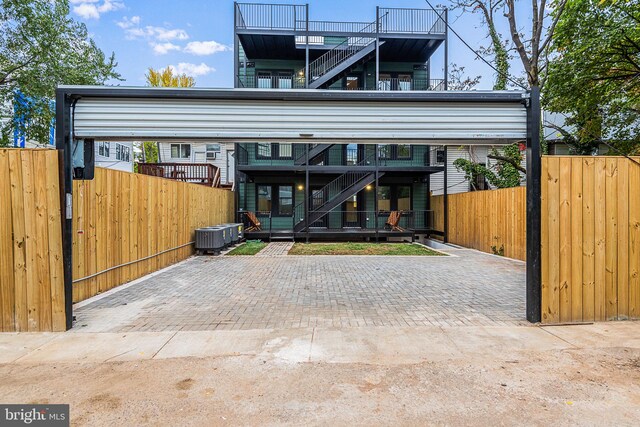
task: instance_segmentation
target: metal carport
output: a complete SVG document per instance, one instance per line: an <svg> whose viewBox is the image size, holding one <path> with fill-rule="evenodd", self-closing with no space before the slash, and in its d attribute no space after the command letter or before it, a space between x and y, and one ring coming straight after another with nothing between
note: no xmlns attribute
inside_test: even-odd
<svg viewBox="0 0 640 427"><path fill-rule="evenodd" d="M57 91L56 118L56 146L64 151L66 204L70 204L73 178L71 144L72 139L131 140L199 140L256 141L266 140L306 144L320 142L446 145L503 144L526 140L527 146L527 320L534 322L540 321L540 108L538 91L475 91L411 92L230 89L98 87L86 86L62 86ZM65 294L67 302L67 326L71 328L71 214L68 208L64 227Z"/></svg>

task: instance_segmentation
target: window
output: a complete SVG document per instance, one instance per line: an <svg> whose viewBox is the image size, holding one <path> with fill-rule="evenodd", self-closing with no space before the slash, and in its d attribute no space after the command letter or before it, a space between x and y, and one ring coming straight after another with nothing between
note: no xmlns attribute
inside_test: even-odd
<svg viewBox="0 0 640 427"><path fill-rule="evenodd" d="M379 186L378 191L378 211L391 211L391 186Z"/></svg>
<svg viewBox="0 0 640 427"><path fill-rule="evenodd" d="M397 186L397 210L404 211L411 211L411 186Z"/></svg>
<svg viewBox="0 0 640 427"><path fill-rule="evenodd" d="M258 143L257 146L257 157L260 158L271 158L272 156L272 144L270 143Z"/></svg>
<svg viewBox="0 0 640 427"><path fill-rule="evenodd" d="M411 199L411 185L395 185L391 186L387 185L388 186L379 186L378 191L378 211L387 212L395 210L404 211L410 211L412 206Z"/></svg>
<svg viewBox="0 0 640 427"><path fill-rule="evenodd" d="M293 145L290 143L258 143L256 156L259 159L291 159L293 155Z"/></svg>
<svg viewBox="0 0 640 427"><path fill-rule="evenodd" d="M206 159L209 160L213 160L217 159L218 155L221 151L220 144L206 144Z"/></svg>
<svg viewBox="0 0 640 427"><path fill-rule="evenodd" d="M106 142L100 142L99 145L99 155L106 157L109 157L110 153L110 143Z"/></svg>
<svg viewBox="0 0 640 427"><path fill-rule="evenodd" d="M258 212L271 212L272 208L272 192L271 186L260 185L258 188Z"/></svg>
<svg viewBox="0 0 640 427"><path fill-rule="evenodd" d="M392 160L408 160L412 158L412 149L411 145L407 144L393 145L384 144L380 144L378 150L378 155L379 159Z"/></svg>
<svg viewBox="0 0 640 427"><path fill-rule="evenodd" d="M293 215L294 205L294 185L272 185L257 185L257 210L260 212L270 212L274 216L289 216Z"/></svg>
<svg viewBox="0 0 640 427"><path fill-rule="evenodd" d="M171 158L184 159L190 159L191 155L191 144L171 144Z"/></svg>
<svg viewBox="0 0 640 427"><path fill-rule="evenodd" d="M444 164L446 160L445 159L445 150L437 150L436 153L436 163L439 164Z"/></svg>
<svg viewBox="0 0 640 427"><path fill-rule="evenodd" d="M293 147L291 143L280 143L278 147L278 157L281 158L291 158L292 156L292 151Z"/></svg>
<svg viewBox="0 0 640 427"><path fill-rule="evenodd" d="M411 157L411 146L407 144L396 145L397 154L396 158L399 159L410 159Z"/></svg>
<svg viewBox="0 0 640 427"><path fill-rule="evenodd" d="M122 145L123 144L116 144L116 159L120 161L129 162L130 162L131 158L131 151L130 147Z"/></svg>
<svg viewBox="0 0 640 427"><path fill-rule="evenodd" d="M259 71L257 74L257 88L266 89L276 88L287 89L291 89L293 84L293 77L294 73L291 69L286 71Z"/></svg>
<svg viewBox="0 0 640 427"><path fill-rule="evenodd" d="M278 215L289 216L293 214L293 186L279 186Z"/></svg>
<svg viewBox="0 0 640 427"><path fill-rule="evenodd" d="M391 159L392 157L392 146L387 144L380 144L378 147L378 155L380 159Z"/></svg>

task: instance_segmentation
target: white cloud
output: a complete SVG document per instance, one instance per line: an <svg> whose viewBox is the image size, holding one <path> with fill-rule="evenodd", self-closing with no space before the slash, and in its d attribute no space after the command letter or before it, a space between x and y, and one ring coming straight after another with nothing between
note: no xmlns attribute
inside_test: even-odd
<svg viewBox="0 0 640 427"><path fill-rule="evenodd" d="M195 55L202 56L211 55L217 53L232 50L227 46L219 43L215 41L194 41L187 44L184 50L186 53L190 53Z"/></svg>
<svg viewBox="0 0 640 427"><path fill-rule="evenodd" d="M73 12L82 18L87 19L99 19L101 14L124 8L124 3L116 0L103 0L101 3L100 0L71 0L71 4L73 5Z"/></svg>
<svg viewBox="0 0 640 427"><path fill-rule="evenodd" d="M172 43L168 42L164 43L151 43L154 53L158 54L159 55L164 55L170 52L171 51L177 51L181 50L180 46L178 46Z"/></svg>
<svg viewBox="0 0 640 427"><path fill-rule="evenodd" d="M199 76L206 75L216 71L215 68L211 67L204 63L198 64L187 63L181 62L177 66L171 65L169 66L174 73L183 74L183 73L194 77Z"/></svg>
<svg viewBox="0 0 640 427"><path fill-rule="evenodd" d="M137 26L140 24L141 18L138 16L134 16L130 18L126 16L124 16L122 20L116 23L120 28L125 29L126 29Z"/></svg>

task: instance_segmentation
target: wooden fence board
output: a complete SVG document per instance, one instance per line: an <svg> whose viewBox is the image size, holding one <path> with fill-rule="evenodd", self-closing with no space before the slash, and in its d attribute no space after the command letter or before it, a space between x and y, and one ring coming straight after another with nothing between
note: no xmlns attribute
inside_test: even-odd
<svg viewBox="0 0 640 427"><path fill-rule="evenodd" d="M582 234L583 228L582 224L583 210L583 162L581 158L573 158L571 161L571 191L571 203L570 208L571 220L571 279L569 283L571 290L571 311L570 316L563 316L564 318L568 317L574 321L581 321L583 314L583 271L582 267L583 259L583 243Z"/></svg>
<svg viewBox="0 0 640 427"><path fill-rule="evenodd" d="M12 213L11 182L9 168L9 156L7 150L0 150L0 252L3 256L0 256L0 298L1 302L0 306L1 317L0 330L10 332L15 331L15 297L14 274Z"/></svg>

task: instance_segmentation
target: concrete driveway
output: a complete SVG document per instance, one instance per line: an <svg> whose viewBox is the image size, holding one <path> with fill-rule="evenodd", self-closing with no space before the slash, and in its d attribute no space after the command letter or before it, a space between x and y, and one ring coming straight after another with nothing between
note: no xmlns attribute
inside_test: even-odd
<svg viewBox="0 0 640 427"><path fill-rule="evenodd" d="M469 250L451 250L449 257L349 256L195 257L155 274L119 288L78 305L74 311L77 319L73 330L77 332L186 331L308 328L318 326L340 328L371 326L411 327L420 326L486 326L525 325L525 263Z"/></svg>

